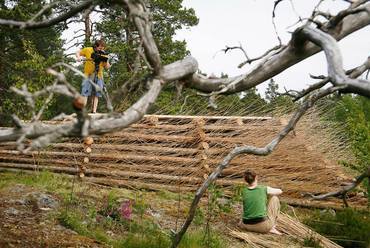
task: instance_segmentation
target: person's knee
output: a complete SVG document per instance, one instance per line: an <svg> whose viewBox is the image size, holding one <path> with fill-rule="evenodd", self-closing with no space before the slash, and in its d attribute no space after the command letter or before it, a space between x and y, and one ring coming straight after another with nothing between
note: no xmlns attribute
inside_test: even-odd
<svg viewBox="0 0 370 248"><path fill-rule="evenodd" d="M280 204L280 200L279 200L278 196L272 196L270 200L270 201L275 203Z"/></svg>
<svg viewBox="0 0 370 248"><path fill-rule="evenodd" d="M244 223L241 221L239 221L237 225L240 229L244 229Z"/></svg>

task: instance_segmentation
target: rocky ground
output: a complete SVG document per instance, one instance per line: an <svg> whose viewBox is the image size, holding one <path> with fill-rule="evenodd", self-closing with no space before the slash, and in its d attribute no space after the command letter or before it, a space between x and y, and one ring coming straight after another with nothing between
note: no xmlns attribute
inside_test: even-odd
<svg viewBox="0 0 370 248"><path fill-rule="evenodd" d="M0 194L0 247L76 247L80 248L85 247L105 247L91 239L79 235L75 232L64 227L57 223L52 216L55 210L59 205L58 197L45 193L40 190L27 186L18 184L1 189Z"/></svg>

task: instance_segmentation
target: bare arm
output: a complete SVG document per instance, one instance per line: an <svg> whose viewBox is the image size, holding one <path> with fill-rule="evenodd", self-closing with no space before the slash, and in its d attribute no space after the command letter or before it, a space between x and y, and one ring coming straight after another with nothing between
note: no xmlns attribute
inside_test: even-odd
<svg viewBox="0 0 370 248"><path fill-rule="evenodd" d="M282 194L283 191L281 189L275 188L274 188L267 186L267 194L272 195L278 195Z"/></svg>
<svg viewBox="0 0 370 248"><path fill-rule="evenodd" d="M76 53L76 59L79 63L81 60L81 55L80 54L81 50L78 50Z"/></svg>
<svg viewBox="0 0 370 248"><path fill-rule="evenodd" d="M105 69L109 69L111 66L109 62L107 61L108 62L104 63L104 67Z"/></svg>

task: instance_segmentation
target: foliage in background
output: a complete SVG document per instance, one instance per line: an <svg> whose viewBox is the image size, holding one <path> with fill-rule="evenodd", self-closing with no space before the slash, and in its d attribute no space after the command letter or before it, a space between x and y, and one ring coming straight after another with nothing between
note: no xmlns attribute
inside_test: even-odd
<svg viewBox="0 0 370 248"><path fill-rule="evenodd" d="M183 89L180 95L176 95L176 89L173 83L163 89L157 100L153 105L149 112L150 113L176 115L222 115L226 116L239 115L263 115L269 113L267 102L259 95L255 87L238 95L237 94L231 95L215 95L213 104L210 103L209 96L205 96L199 95L197 91L192 89L186 88Z"/></svg>
<svg viewBox="0 0 370 248"><path fill-rule="evenodd" d="M51 81L50 77L46 75L45 69L56 61L60 61L62 57L62 46L61 33L63 29L63 25L58 25L49 28L34 30L19 30L16 32L11 28L4 26L0 26L0 101L0 125L5 125L9 124L10 118L9 113L17 114L22 118L29 118L29 111L25 106L24 101L9 90L11 86L18 86L22 83L27 83L29 87L30 91L40 89ZM41 9L45 2L38 0L33 1L21 0L16 0L12 1L0 1L0 18L9 19L15 19L21 21L27 20ZM38 19L50 16L51 12L47 11ZM39 107L41 102L36 103Z"/></svg>
<svg viewBox="0 0 370 248"><path fill-rule="evenodd" d="M348 247L365 248L370 246L370 237L369 233L370 227L370 216L369 212L363 212L357 211L349 208L343 209L345 210L334 212L336 211L323 211L317 210L310 218L305 220L305 224L309 225L311 227L316 231L321 234L331 239L335 242L344 247Z"/></svg>
<svg viewBox="0 0 370 248"><path fill-rule="evenodd" d="M353 95L345 95L343 96L337 96L331 97L322 102L323 108L322 117L328 121L337 123L344 128L344 134L349 141L350 148L355 156L355 163L351 163L347 161L343 161L343 164L355 170L357 174L361 174L369 167L370 155L370 99L365 97ZM370 183L366 178L364 184L367 189L368 202L370 206Z"/></svg>
<svg viewBox="0 0 370 248"><path fill-rule="evenodd" d="M360 96L346 95L339 97L333 97L327 100L327 105L324 109L323 116L328 119L335 122L340 123L341 126L345 127L345 135L349 138L350 142L351 148L357 159L356 164L352 164L351 166L358 171L361 172L367 167L370 160L370 99Z"/></svg>
<svg viewBox="0 0 370 248"><path fill-rule="evenodd" d="M279 88L279 84L275 83L276 82L272 79L268 82L268 86L265 91L265 97L268 104L268 111L269 111L271 115L277 115L277 116L285 114L289 114L293 111L296 106L293 102L291 97L282 94L278 92Z"/></svg>

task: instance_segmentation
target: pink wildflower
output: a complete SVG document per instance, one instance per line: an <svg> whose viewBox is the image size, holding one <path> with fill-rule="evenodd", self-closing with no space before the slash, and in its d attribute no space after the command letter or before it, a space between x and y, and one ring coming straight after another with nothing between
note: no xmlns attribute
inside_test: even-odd
<svg viewBox="0 0 370 248"><path fill-rule="evenodd" d="M119 211L121 215L122 218L127 220L131 220L132 216L132 208L133 202L130 200L126 200L122 202L120 208L119 206Z"/></svg>

